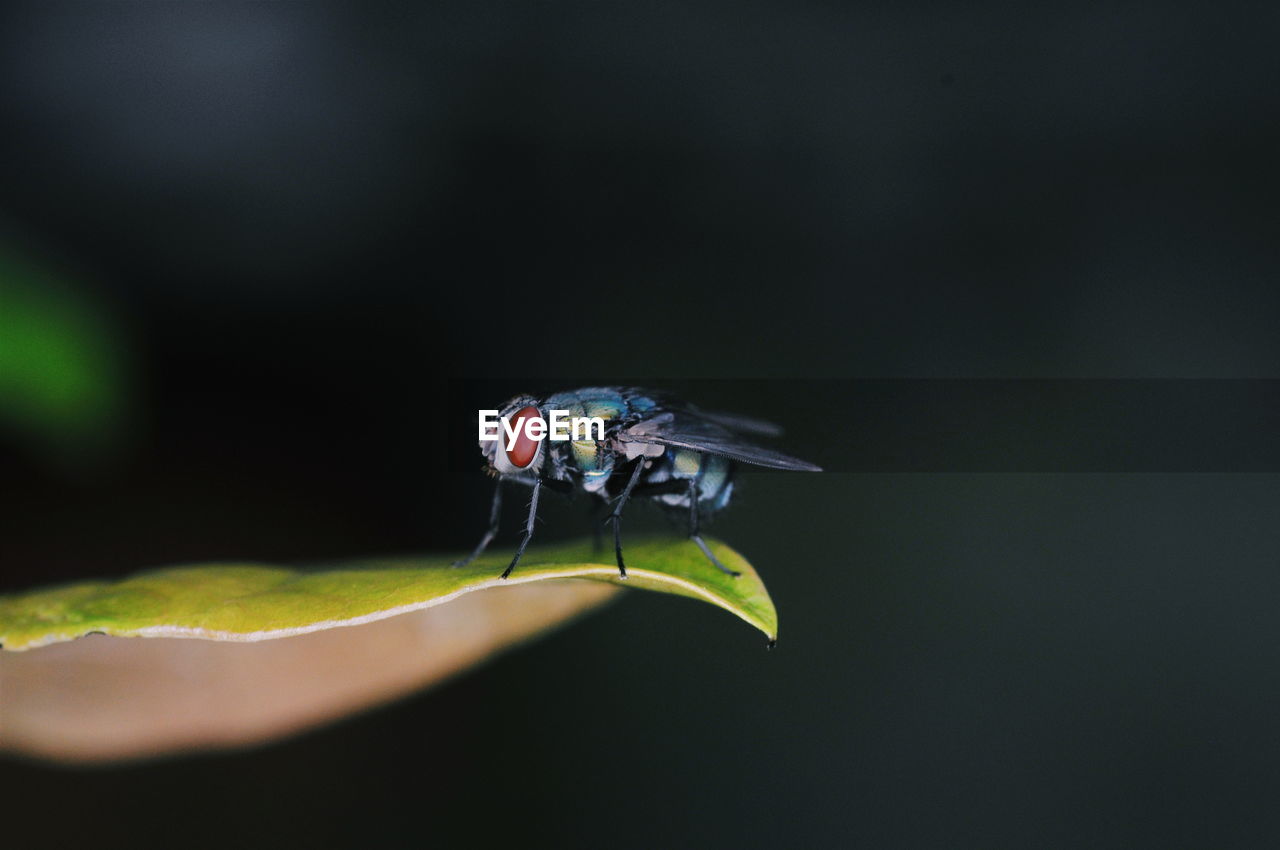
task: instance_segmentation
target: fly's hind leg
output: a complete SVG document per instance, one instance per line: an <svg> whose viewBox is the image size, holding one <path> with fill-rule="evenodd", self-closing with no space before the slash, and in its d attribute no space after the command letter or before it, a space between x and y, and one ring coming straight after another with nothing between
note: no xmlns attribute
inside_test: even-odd
<svg viewBox="0 0 1280 850"><path fill-rule="evenodd" d="M488 528L475 548L469 555L464 558L454 562L451 566L456 568L465 566L481 555L494 538L498 530L501 509L502 481L496 481Z"/></svg>
<svg viewBox="0 0 1280 850"><path fill-rule="evenodd" d="M730 569L723 565L710 550L700 535L695 534L690 537L697 545L714 566L726 574L734 578L740 577L742 573Z"/></svg>
<svg viewBox="0 0 1280 850"><path fill-rule="evenodd" d="M741 573L730 569L723 565L711 551L702 538L700 532L698 505L698 488L696 480L690 479L689 484L689 537L700 549L713 565L723 572L735 578L739 577Z"/></svg>
<svg viewBox="0 0 1280 850"><path fill-rule="evenodd" d="M623 557L620 536L620 521L622 512L646 465L646 459L642 454L637 460L631 476L617 500L613 510L605 520L613 523L616 560L621 578L627 578L626 568Z"/></svg>

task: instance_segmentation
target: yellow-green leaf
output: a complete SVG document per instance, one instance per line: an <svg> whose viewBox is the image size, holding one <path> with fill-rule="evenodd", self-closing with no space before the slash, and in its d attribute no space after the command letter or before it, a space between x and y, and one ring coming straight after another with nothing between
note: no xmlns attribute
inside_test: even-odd
<svg viewBox="0 0 1280 850"><path fill-rule="evenodd" d="M7 650L25 650L97 633L125 637L198 638L227 641L252 641L293 636L336 627L353 626L446 603L465 593L541 581L587 579L702 599L730 611L763 631L770 640L776 639L776 613L761 580L744 558L722 544L711 543L722 563L743 573L736 579L717 570L689 540L641 540L628 545L629 577L623 581L614 565L584 544L532 550L508 579L499 578L506 557L489 556L456 570L447 557L368 560L321 570L303 570L248 564L219 564L161 569L110 582L91 582L0 597L0 646Z"/></svg>
<svg viewBox="0 0 1280 850"><path fill-rule="evenodd" d="M673 593L712 602L776 638L776 613L761 580L742 557L721 543L710 544L723 563L744 573L737 580L718 572L688 540L634 540L627 545L629 580L620 581L609 553L594 553L587 544L533 547L508 581L497 578L510 555L496 553L464 569L450 569L451 557L378 559L309 570L238 564L166 568L111 582L91 582L0 597L0 640L8 651L0 651L0 749L78 763L250 745L301 731L430 685L610 599L624 586Z"/></svg>

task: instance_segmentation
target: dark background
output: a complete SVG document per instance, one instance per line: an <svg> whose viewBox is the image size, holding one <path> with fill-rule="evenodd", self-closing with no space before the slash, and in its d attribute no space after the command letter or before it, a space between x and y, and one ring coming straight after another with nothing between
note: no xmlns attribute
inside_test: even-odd
<svg viewBox="0 0 1280 850"><path fill-rule="evenodd" d="M630 378L757 378L730 406L787 423L789 451L815 457L866 439L858 406L832 389L816 425L773 398L812 378L1277 377L1280 354L1275 157L1280 138L1275 7L975 4L733 3L417 5L9 3L0 12L0 231L8 248L75 284L117 328L132 390L121 436L91 459L60 460L13 428L0 443L0 591L179 562L232 558L292 562L467 547L484 527L487 483L453 406L468 378L511 383L501 394ZM1037 473L905 466L875 473L752 474L714 531L752 559L769 583L783 622L779 650L719 611L642 593L432 691L291 741L248 752L91 771L0 761L2 829L19 846L477 846L1260 847L1279 839L1280 477L1261 474L1122 474L1092 465ZM580 511L554 504L541 540L582 534Z"/></svg>

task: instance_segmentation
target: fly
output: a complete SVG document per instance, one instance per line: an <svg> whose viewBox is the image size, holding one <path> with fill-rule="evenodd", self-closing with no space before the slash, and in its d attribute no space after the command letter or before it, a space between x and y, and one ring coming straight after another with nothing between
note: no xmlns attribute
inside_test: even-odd
<svg viewBox="0 0 1280 850"><path fill-rule="evenodd" d="M521 395L508 402L499 413L511 428L497 439L479 442L491 475L497 477L487 530L472 553L454 566L467 565L484 551L498 531L503 482L515 482L533 489L524 531L512 560L501 575L504 580L515 570L533 534L542 487L566 493L584 490L612 509L604 521L612 523L617 565L622 579L627 577L620 532L622 512L632 498L649 498L669 511L687 515L689 538L719 570L736 578L739 574L720 563L700 535L700 519L724 508L731 498L735 468L738 463L795 471L820 471L820 467L748 441L743 435L778 436L782 431L773 424L731 414L712 413L638 388L592 387L557 393L544 399ZM551 411L564 411L569 416L604 420L603 439L539 440L530 437L523 421L539 417L547 421Z"/></svg>

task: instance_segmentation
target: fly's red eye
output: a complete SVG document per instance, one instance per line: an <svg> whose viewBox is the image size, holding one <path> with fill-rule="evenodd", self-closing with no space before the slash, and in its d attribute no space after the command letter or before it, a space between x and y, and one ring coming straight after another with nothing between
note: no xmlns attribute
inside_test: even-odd
<svg viewBox="0 0 1280 850"><path fill-rule="evenodd" d="M530 405L521 409L509 417L511 427L517 431L513 446L507 453L507 458L513 466L521 468L527 467L533 461L537 454L539 442L528 437L525 428L525 421L542 417L536 406Z"/></svg>

